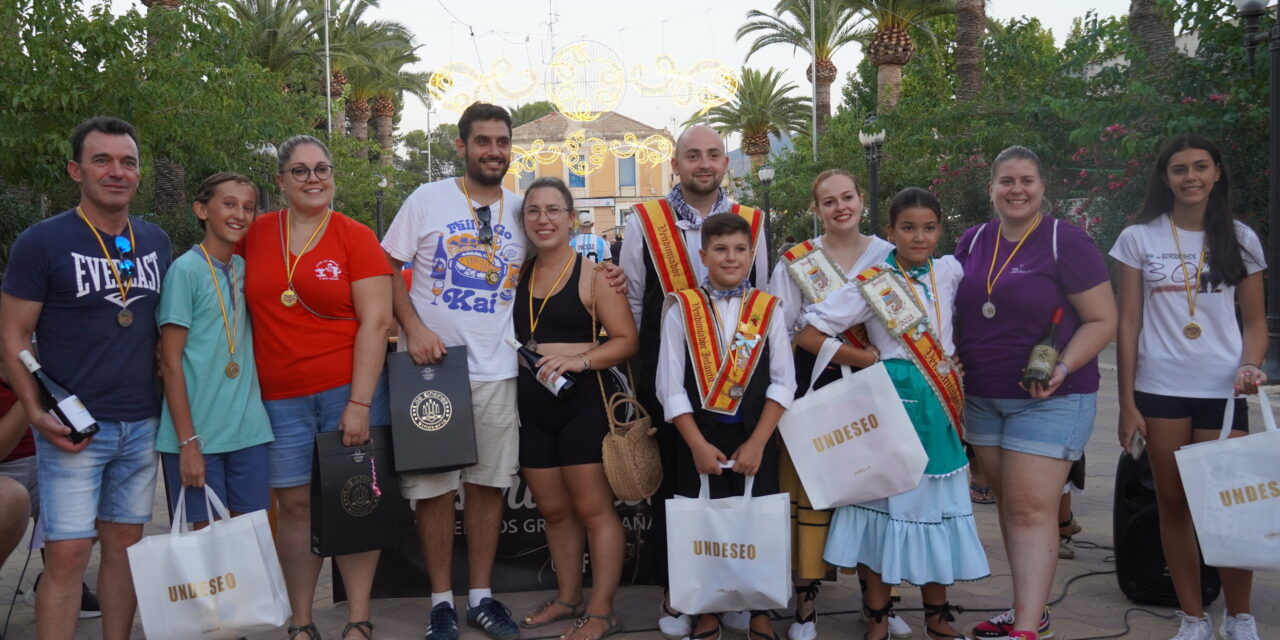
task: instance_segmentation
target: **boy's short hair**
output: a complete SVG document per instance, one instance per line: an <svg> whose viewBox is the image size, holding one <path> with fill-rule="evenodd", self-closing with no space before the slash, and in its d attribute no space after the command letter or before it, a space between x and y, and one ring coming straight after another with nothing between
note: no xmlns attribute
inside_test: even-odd
<svg viewBox="0 0 1280 640"><path fill-rule="evenodd" d="M718 214L709 216L705 219L701 227L701 240L703 247L708 246L712 238L741 233L747 237L749 244L754 240L752 236L750 223L743 217L735 214Z"/></svg>

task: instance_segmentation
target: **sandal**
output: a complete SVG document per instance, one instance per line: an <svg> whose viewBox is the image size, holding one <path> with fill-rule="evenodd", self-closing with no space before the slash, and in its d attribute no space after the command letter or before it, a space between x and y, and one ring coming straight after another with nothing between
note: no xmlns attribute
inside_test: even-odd
<svg viewBox="0 0 1280 640"><path fill-rule="evenodd" d="M560 621L580 618L585 610L585 601L581 601L575 605L553 598L540 603L534 610L522 618L519 624L521 628L532 629L541 627ZM531 618L556 605L569 609L570 613L554 617L535 624Z"/></svg>
<svg viewBox="0 0 1280 640"><path fill-rule="evenodd" d="M289 640L295 640L300 634L305 632L307 636L306 640L321 640L321 635L314 623L297 626L289 626L286 632L289 633Z"/></svg>
<svg viewBox="0 0 1280 640"><path fill-rule="evenodd" d="M717 623L715 627L706 631L699 633L692 633L686 640L720 640L722 635L722 627L719 614L700 614L703 615L711 615L716 618ZM697 619L694 622L694 628L696 628Z"/></svg>
<svg viewBox="0 0 1280 640"><path fill-rule="evenodd" d="M577 632L584 627L590 620L595 619L607 621L608 627L599 635L592 640L601 640L606 637L622 632L622 627L615 615L611 614L607 615L586 614L579 617L574 623L571 629L559 637L565 640L577 636Z"/></svg>
<svg viewBox="0 0 1280 640"><path fill-rule="evenodd" d="M971 501L976 504L995 504L995 499L992 490L989 486L985 487L981 487L971 483L969 487Z"/></svg>
<svg viewBox="0 0 1280 640"><path fill-rule="evenodd" d="M748 627L748 636L749 640L757 638L760 640L779 640L775 630L772 629L772 612L767 610L756 610L751 611L749 621L752 621L758 617L764 617L770 621L770 634L766 635L765 633L757 631Z"/></svg>
<svg viewBox="0 0 1280 640"><path fill-rule="evenodd" d="M816 623L816 605L810 613L802 618L799 614L799 606L800 602L811 602L815 601L819 594L819 589L821 584L821 580L815 580L804 586L798 586L794 588L795 593L798 597L797 605L794 615L794 620L796 624L804 624L812 622Z"/></svg>
<svg viewBox="0 0 1280 640"><path fill-rule="evenodd" d="M890 616L893 608L891 600L890 603L884 607L879 609L872 608L864 604L863 613L869 624L872 621L878 623ZM877 640L889 640L890 634L887 629L885 635ZM864 640L870 640L870 630L864 636Z"/></svg>
<svg viewBox="0 0 1280 640"><path fill-rule="evenodd" d="M945 602L940 605L933 605L926 603L922 603L924 614L926 635L933 640L969 640L969 637L962 634L957 635L935 631L929 624L928 619L932 617L937 617L939 621L949 623L955 621L955 617L952 612L957 610L947 602Z"/></svg>
<svg viewBox="0 0 1280 640"><path fill-rule="evenodd" d="M373 626L371 621L365 621L348 622L342 631L342 638L345 640L347 634L353 630L358 631L364 636L365 640L373 640Z"/></svg>

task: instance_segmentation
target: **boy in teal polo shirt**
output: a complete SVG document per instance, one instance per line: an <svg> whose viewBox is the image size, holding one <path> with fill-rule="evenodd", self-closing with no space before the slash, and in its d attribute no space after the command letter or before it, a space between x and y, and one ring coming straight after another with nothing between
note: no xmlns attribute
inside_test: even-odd
<svg viewBox="0 0 1280 640"><path fill-rule="evenodd" d="M232 173L217 173L204 180L197 193L192 209L206 233L204 240L174 261L164 280L162 298L157 309L165 397L156 447L161 453L172 504L176 510L177 487L210 487L235 515L269 507L267 443L274 439L262 400L253 353L252 334L244 296L245 259L233 253L236 244L248 230L256 214L257 189L246 177ZM203 489L187 492L186 520L201 526L208 520Z"/></svg>

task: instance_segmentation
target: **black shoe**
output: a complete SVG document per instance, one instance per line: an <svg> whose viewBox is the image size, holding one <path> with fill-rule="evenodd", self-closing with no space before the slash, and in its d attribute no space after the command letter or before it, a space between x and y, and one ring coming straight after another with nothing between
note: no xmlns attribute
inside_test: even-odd
<svg viewBox="0 0 1280 640"><path fill-rule="evenodd" d="M87 584L82 583L82 592L81 601L79 609L79 618L84 619L98 618L102 615L99 602L94 593L88 588Z"/></svg>

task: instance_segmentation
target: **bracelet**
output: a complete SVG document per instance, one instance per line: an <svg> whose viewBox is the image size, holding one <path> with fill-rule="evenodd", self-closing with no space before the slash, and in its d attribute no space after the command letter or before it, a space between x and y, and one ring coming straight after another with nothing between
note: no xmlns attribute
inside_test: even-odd
<svg viewBox="0 0 1280 640"><path fill-rule="evenodd" d="M584 370L588 371L591 370L591 360L585 351L582 353L578 354L578 356L583 362L584 366Z"/></svg>
<svg viewBox="0 0 1280 640"><path fill-rule="evenodd" d="M1249 366L1260 369L1261 368L1259 364L1251 363L1247 362L1240 365L1239 365L1238 369L1243 368L1247 366Z"/></svg>
<svg viewBox="0 0 1280 640"><path fill-rule="evenodd" d="M1064 376L1070 375L1070 371L1067 365L1063 361L1059 360L1055 365L1055 367L1061 368L1063 372Z"/></svg>
<svg viewBox="0 0 1280 640"><path fill-rule="evenodd" d="M372 407L371 403L367 403L358 401L353 399L349 399L349 403L357 405L366 408L370 408Z"/></svg>
<svg viewBox="0 0 1280 640"><path fill-rule="evenodd" d="M199 434L195 434L190 437L183 440L179 443L179 449L183 448L187 445L194 441L196 442L198 450L202 450L203 446L203 438Z"/></svg>

